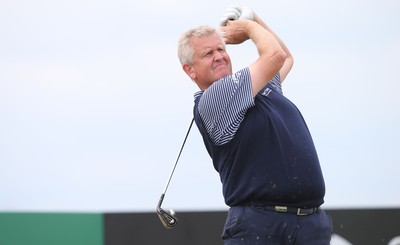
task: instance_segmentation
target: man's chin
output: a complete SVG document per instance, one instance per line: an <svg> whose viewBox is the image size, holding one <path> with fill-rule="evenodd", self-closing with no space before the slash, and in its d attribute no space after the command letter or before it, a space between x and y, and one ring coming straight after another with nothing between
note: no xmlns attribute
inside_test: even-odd
<svg viewBox="0 0 400 245"><path fill-rule="evenodd" d="M231 75L232 72L227 69L222 69L216 72L216 73L219 78L219 79L228 75Z"/></svg>

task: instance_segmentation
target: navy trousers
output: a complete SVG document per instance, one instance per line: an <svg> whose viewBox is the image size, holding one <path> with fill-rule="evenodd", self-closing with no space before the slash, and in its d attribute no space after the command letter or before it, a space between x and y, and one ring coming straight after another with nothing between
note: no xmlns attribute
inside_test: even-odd
<svg viewBox="0 0 400 245"><path fill-rule="evenodd" d="M333 229L331 217L325 211L321 210L313 214L304 216L300 216L290 213L281 213L257 207L245 206L230 207L222 236L225 245L302 245L329 245L331 238Z"/></svg>

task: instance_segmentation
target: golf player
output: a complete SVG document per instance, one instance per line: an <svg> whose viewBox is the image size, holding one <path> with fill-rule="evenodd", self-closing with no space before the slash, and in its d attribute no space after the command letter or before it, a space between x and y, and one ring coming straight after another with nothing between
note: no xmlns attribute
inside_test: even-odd
<svg viewBox="0 0 400 245"><path fill-rule="evenodd" d="M308 128L299 110L282 92L282 84L292 67L293 59L290 52L281 40L249 7L233 6L226 9L219 30L206 26L200 26L189 30L182 35L179 42L178 55L184 71L197 85L200 91L195 94L194 113L195 122L202 136L206 148L220 177L225 203L230 207L222 235L225 245L263 244L293 244L322 245L331 243L332 223L328 214L319 207L324 203L325 185L316 150ZM233 73L231 60L226 50L226 44L240 44L249 39L255 46L258 54L253 63Z"/></svg>

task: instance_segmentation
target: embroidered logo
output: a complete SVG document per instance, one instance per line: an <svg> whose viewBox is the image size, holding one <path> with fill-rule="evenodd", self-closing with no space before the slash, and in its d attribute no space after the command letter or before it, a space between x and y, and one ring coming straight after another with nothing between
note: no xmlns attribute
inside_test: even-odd
<svg viewBox="0 0 400 245"><path fill-rule="evenodd" d="M231 75L233 76L231 76L234 83L239 83L239 81L241 74L242 73L238 72L234 74Z"/></svg>
<svg viewBox="0 0 400 245"><path fill-rule="evenodd" d="M263 96L268 96L272 90L269 88L265 88L265 89L262 93Z"/></svg>

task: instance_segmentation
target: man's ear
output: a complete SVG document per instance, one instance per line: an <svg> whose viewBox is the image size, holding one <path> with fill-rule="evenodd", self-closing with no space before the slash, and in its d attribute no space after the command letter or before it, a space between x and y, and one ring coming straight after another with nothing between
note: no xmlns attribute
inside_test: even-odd
<svg viewBox="0 0 400 245"><path fill-rule="evenodd" d="M186 74L193 80L195 79L196 75L194 71L193 66L188 64L184 64L183 66L182 64L182 67Z"/></svg>

